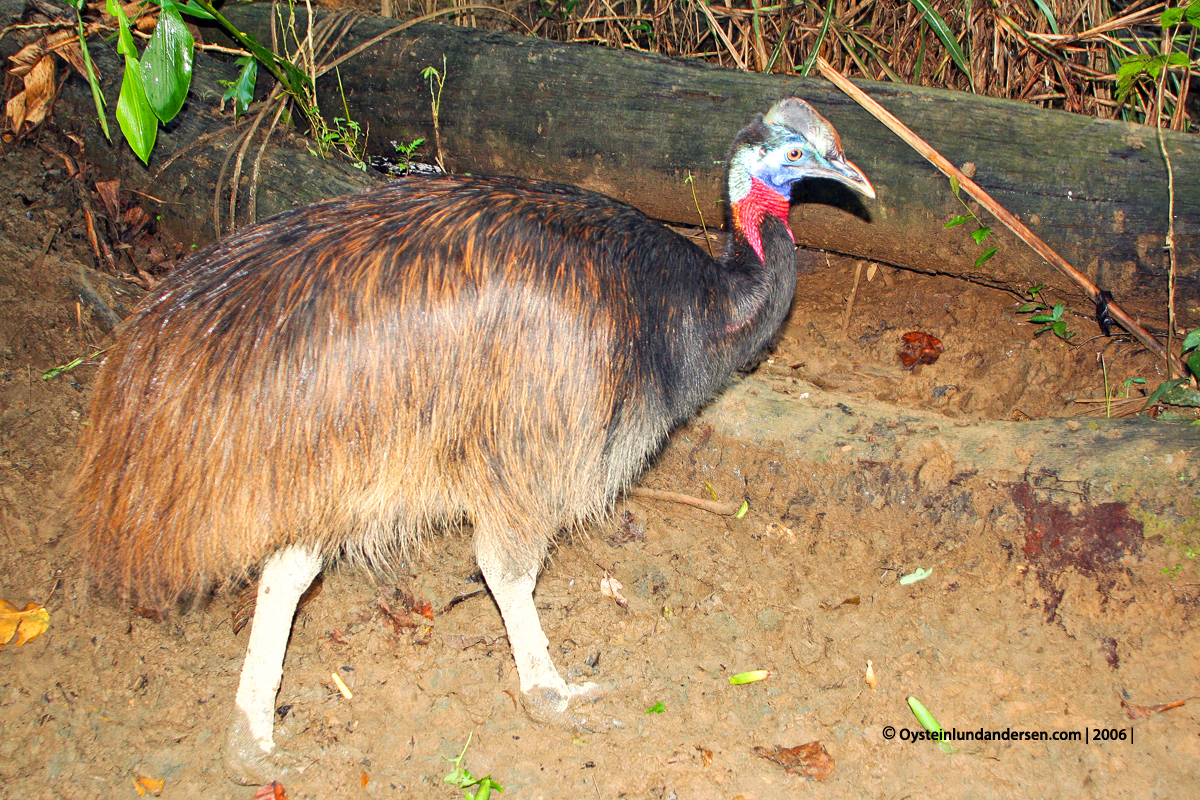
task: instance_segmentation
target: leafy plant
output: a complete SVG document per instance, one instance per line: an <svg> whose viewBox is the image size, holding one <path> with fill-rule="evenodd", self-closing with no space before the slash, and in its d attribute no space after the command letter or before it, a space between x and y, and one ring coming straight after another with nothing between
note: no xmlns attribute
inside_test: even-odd
<svg viewBox="0 0 1200 800"><path fill-rule="evenodd" d="M961 186L956 178L950 177L951 188L954 195L967 212L966 214L955 216L944 225L944 229L950 229L964 224L969 221L974 221L976 228L970 234L976 244L982 246L993 230L989 227L984 225L971 208L966 204L961 195ZM992 246L984 250L974 263L976 269L995 256L998 251L998 247Z"/></svg>
<svg viewBox="0 0 1200 800"><path fill-rule="evenodd" d="M431 108L435 137L435 159L439 168L445 173L445 167L441 142L439 121L441 98L445 83L446 73L446 59L443 55L443 67L440 72L435 66L428 66L421 72L421 76L428 80L431 97Z"/></svg>
<svg viewBox="0 0 1200 800"><path fill-rule="evenodd" d="M1068 310L1061 301L1055 303L1052 308L1040 298L1045 285L1039 285L1028 290L1030 301L1025 303L1015 311L1020 314L1029 313L1034 314L1028 319L1032 322L1043 324L1043 327L1034 332L1035 337L1047 331L1051 331L1059 338L1068 343L1076 333L1068 331L1065 316Z"/></svg>
<svg viewBox="0 0 1200 800"><path fill-rule="evenodd" d="M411 141L407 144L403 144L393 141L392 144L395 149L403 158L402 172L407 173L411 166L412 158L419 147L425 143L425 138L418 138Z"/></svg>
<svg viewBox="0 0 1200 800"><path fill-rule="evenodd" d="M1200 0L1192 0L1185 6L1165 8L1159 19L1164 35L1156 53L1137 53L1121 58L1117 69L1116 98L1119 102L1125 102L1138 81L1145 78L1157 83L1163 70L1189 68L1192 64L1189 52L1176 50L1174 44L1179 27L1185 22L1192 27L1200 27ZM1147 124L1154 124L1152 120L1146 119Z"/></svg>
<svg viewBox="0 0 1200 800"><path fill-rule="evenodd" d="M492 779L490 774L481 778L475 778L461 763L473 737L472 733L459 756L455 758L442 757L447 761L454 765L454 769L443 778L443 782L449 783L457 788L464 789L464 800L489 800L492 790L501 794L505 789ZM470 788L478 786L478 791L471 793Z"/></svg>
<svg viewBox="0 0 1200 800"><path fill-rule="evenodd" d="M1183 340L1182 356L1185 366L1192 373L1191 377L1182 377L1166 381L1159 385L1147 399L1148 407L1157 403L1186 407L1200 407L1200 394L1194 382L1200 378L1200 327L1189 332Z"/></svg>

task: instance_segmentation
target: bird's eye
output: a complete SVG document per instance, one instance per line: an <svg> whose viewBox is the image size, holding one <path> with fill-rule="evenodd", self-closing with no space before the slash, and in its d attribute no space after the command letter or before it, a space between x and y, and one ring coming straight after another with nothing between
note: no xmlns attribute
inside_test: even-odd
<svg viewBox="0 0 1200 800"><path fill-rule="evenodd" d="M794 148L788 151L787 156L788 160L794 162L800 160L802 153L801 149L797 148Z"/></svg>

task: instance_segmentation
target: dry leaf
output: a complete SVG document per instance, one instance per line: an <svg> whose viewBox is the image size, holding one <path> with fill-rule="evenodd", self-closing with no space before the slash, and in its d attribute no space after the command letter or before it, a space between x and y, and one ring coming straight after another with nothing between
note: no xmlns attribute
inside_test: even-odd
<svg viewBox="0 0 1200 800"><path fill-rule="evenodd" d="M696 748L700 756L702 766L710 766L713 762L713 753L711 749L699 745L695 745Z"/></svg>
<svg viewBox="0 0 1200 800"><path fill-rule="evenodd" d="M109 215L110 219L117 220L120 218L120 202L119 198L120 182L119 178L107 181L99 181L95 183L95 187L105 208Z"/></svg>
<svg viewBox="0 0 1200 800"><path fill-rule="evenodd" d="M1147 706L1130 704L1122 700L1121 704L1130 719L1143 719L1170 709L1181 707L1185 705L1185 701L1181 700L1167 703Z"/></svg>
<svg viewBox="0 0 1200 800"><path fill-rule="evenodd" d="M134 785L138 796L142 796L148 793L155 797L160 796L165 782L163 779L155 779L139 775L134 776Z"/></svg>
<svg viewBox="0 0 1200 800"><path fill-rule="evenodd" d="M6 107L9 129L18 136L22 136L43 122L48 112L55 93L55 69L53 56L45 55L36 62L22 78L24 88L9 100Z"/></svg>
<svg viewBox="0 0 1200 800"><path fill-rule="evenodd" d="M623 609L628 610L628 601L623 596L620 591L623 587L621 583L606 571L604 577L600 582L600 591L603 596L611 598Z"/></svg>
<svg viewBox="0 0 1200 800"><path fill-rule="evenodd" d="M873 661L868 659L865 677L865 681L873 691L877 688L879 681L875 674L873 667Z"/></svg>
<svg viewBox="0 0 1200 800"><path fill-rule="evenodd" d="M784 768L789 774L800 775L817 780L824 780L833 772L834 762L828 752L820 742L815 741L790 748L779 748L769 749L759 746L752 748L755 754Z"/></svg>
<svg viewBox="0 0 1200 800"><path fill-rule="evenodd" d="M878 270L878 264L872 263L867 267L866 275L868 282L872 282Z"/></svg>
<svg viewBox="0 0 1200 800"><path fill-rule="evenodd" d="M22 611L5 600L0 600L0 646L5 645L15 638L14 645L19 646L33 640L49 627L49 613L43 606L31 602Z"/></svg>

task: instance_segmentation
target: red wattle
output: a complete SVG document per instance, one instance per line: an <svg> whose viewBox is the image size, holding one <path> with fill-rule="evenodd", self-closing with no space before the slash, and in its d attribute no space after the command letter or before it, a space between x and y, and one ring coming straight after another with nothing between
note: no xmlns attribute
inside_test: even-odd
<svg viewBox="0 0 1200 800"><path fill-rule="evenodd" d="M760 259L764 259L760 228L762 221L769 212L787 224L790 202L757 178L751 178L751 187L746 196L733 204L733 217L735 229L740 230ZM788 234L794 244L794 236L791 229L787 227Z"/></svg>

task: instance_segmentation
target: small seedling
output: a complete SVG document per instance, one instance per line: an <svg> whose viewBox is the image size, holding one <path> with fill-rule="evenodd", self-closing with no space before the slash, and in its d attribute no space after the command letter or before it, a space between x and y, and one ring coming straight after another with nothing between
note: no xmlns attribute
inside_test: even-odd
<svg viewBox="0 0 1200 800"><path fill-rule="evenodd" d="M645 714L662 714L665 710L665 704L660 701L645 710Z"/></svg>
<svg viewBox="0 0 1200 800"><path fill-rule="evenodd" d="M421 76L428 80L431 98L431 109L435 138L435 159L439 168L445 173L445 168L440 133L440 105L446 77L447 69L445 56L443 56L443 68L439 71L435 66L428 66L421 72Z"/></svg>
<svg viewBox="0 0 1200 800"><path fill-rule="evenodd" d="M394 141L392 143L396 151L403 157L402 172L407 173L411 167L411 162L416 150L426 141L425 138L417 138L404 145Z"/></svg>
<svg viewBox="0 0 1200 800"><path fill-rule="evenodd" d="M1029 300L1015 311L1019 314L1034 314L1028 319L1032 322L1044 325L1033 334L1037 336L1047 331L1051 331L1059 338L1069 343L1075 333L1067 330L1065 316L1069 311L1060 300L1052 307L1043 301L1041 294L1045 287L1040 284L1028 290Z"/></svg>
<svg viewBox="0 0 1200 800"><path fill-rule="evenodd" d="M442 757L447 761L454 765L453 771L444 777L442 781L464 790L464 800L488 800L493 790L501 794L505 789L493 780L490 774L481 778L475 778L461 763L473 737L472 733L459 756L455 758ZM477 792L470 792L471 787L478 787Z"/></svg>
<svg viewBox="0 0 1200 800"><path fill-rule="evenodd" d="M959 226L969 221L974 221L976 228L971 232L971 236L977 245L982 246L992 231L990 227L983 225L975 213L962 198L960 192L960 184L956 178L949 177L951 188L954 195L968 213L954 217L944 225L944 230ZM978 268L992 258L999 251L997 246L988 247L976 260L973 267Z"/></svg>

